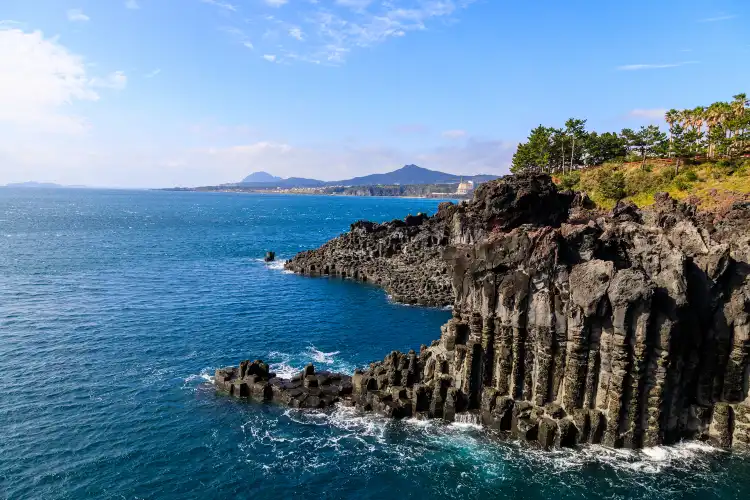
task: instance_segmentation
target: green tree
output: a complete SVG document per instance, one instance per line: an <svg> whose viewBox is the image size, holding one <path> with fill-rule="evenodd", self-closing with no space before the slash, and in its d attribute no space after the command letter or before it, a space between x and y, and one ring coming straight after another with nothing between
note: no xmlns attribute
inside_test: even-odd
<svg viewBox="0 0 750 500"><path fill-rule="evenodd" d="M595 132L586 135L584 146L585 165L600 165L606 162L625 157L627 153L627 144L625 139L616 133L607 132L600 135Z"/></svg>
<svg viewBox="0 0 750 500"><path fill-rule="evenodd" d="M673 129L673 139L670 148L670 153L675 159L675 175L679 174L679 169L682 162L688 158L693 158L703 151L703 140L704 134L696 128L685 129L681 124L676 124Z"/></svg>
<svg viewBox="0 0 750 500"><path fill-rule="evenodd" d="M527 171L550 171L550 156L552 129L539 125L537 128L533 129L526 142L519 145L517 150L513 157L511 169L512 173L519 173Z"/></svg>
<svg viewBox="0 0 750 500"><path fill-rule="evenodd" d="M642 126L637 133L630 129L624 129L621 134L626 142L628 149L637 152L641 157L641 168L645 168L646 160L649 156L659 155L658 153L665 150L665 144L667 141L667 135L654 125Z"/></svg>
<svg viewBox="0 0 750 500"><path fill-rule="evenodd" d="M586 120L571 118L565 122L565 135L571 139L570 170L574 170L576 165L580 165L583 149L581 146L586 134L585 129ZM563 163L563 173L565 170L564 161ZM578 150L575 148L578 142ZM577 151L579 155L575 155Z"/></svg>

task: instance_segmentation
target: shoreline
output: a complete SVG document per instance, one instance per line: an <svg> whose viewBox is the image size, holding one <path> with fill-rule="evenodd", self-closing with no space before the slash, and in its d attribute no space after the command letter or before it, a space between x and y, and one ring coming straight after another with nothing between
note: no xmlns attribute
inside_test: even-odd
<svg viewBox="0 0 750 500"><path fill-rule="evenodd" d="M420 196L401 196L389 195L385 196L371 195L338 194L336 193L325 193L281 192L260 190L256 191L238 190L205 190L189 188L156 188L151 191L178 192L205 193L228 194L265 195L313 196L337 197L346 198L382 198L405 199L417 199L447 201L458 202L471 199L469 196L465 197L450 196L446 197Z"/></svg>
<svg viewBox="0 0 750 500"><path fill-rule="evenodd" d="M297 407L326 407L341 398L358 408L396 418L416 417L485 425L547 448L573 447L588 443L614 448L645 448L695 439L723 448L746 448L750 443L750 405L745 403L749 360L738 353L744 346L732 344L731 331L750 323L750 310L740 306L750 295L750 284L742 273L749 258L750 206L739 205L716 223L665 193L656 196L656 205L648 212L624 202L607 214L595 209L584 194L558 190L548 175L518 176L485 184L468 204L441 204L433 217L420 214L384 223L354 222L348 231L317 249L302 252L284 264L286 269L308 276L336 276L379 285L398 302L427 305L453 303L452 318L442 327L439 339L406 354L396 351L352 376L352 392L327 394L329 400L320 400L316 381L304 386L307 374L281 390L279 399ZM238 368L224 372L223 384L234 383ZM701 400L691 396L673 400L674 394L705 394ZM711 386L718 377L723 381L717 391ZM664 286L665 280L682 286ZM238 389L240 397L250 389Z"/></svg>

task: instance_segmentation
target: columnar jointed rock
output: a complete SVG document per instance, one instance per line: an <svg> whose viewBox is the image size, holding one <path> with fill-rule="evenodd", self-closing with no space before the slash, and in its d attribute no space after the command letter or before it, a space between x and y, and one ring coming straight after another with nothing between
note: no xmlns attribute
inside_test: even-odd
<svg viewBox="0 0 750 500"><path fill-rule="evenodd" d="M639 447L673 443L682 438L704 439L722 446L750 446L750 399L747 392L750 373L750 204L738 205L717 223L662 194L651 211L641 211L631 204L620 204L608 215L587 211L585 196L558 193L547 176L524 176L489 183L477 190L475 201L462 206L444 205L435 217L415 223L355 224L350 232L318 250L298 256L292 269L309 273L342 269L349 273L381 276L381 284L393 290L403 282L425 294L423 269L401 267L406 260L436 264L438 253L446 266L435 275L450 278L454 308L453 317L442 329L441 339L417 353L394 353L353 376L353 402L361 408L396 416L415 416L453 421L461 412L473 412L486 425L547 446L568 446L586 442L618 447ZM411 227L402 240L392 238L393 232ZM415 244L437 236L432 245Z"/></svg>
<svg viewBox="0 0 750 500"><path fill-rule="evenodd" d="M259 360L251 362L246 360L240 363L239 367L230 367L217 370L215 374L215 383L218 389L225 391L238 398L250 398L266 401L273 401L301 408L325 408L352 394L351 376L332 373L325 371L316 373L313 365L309 365L301 372L288 380L276 377L275 373L269 372L268 365Z"/></svg>

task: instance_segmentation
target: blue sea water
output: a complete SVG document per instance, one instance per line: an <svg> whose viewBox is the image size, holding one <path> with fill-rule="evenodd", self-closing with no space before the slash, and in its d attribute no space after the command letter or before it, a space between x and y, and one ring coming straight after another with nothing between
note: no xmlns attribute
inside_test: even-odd
<svg viewBox="0 0 750 500"><path fill-rule="evenodd" d="M291 374L312 360L318 367L349 372L396 349L407 350L436 339L449 311L393 305L379 288L348 281L302 277L284 272L280 263L268 265L261 261L265 250L275 250L282 260L342 233L354 219L386 220L436 208L435 200L120 191L0 189L0 498L20 499L145 498L165 499L398 498L747 498L750 493L750 458L726 453L696 443L632 452L590 447L548 453L501 441L472 426L410 421L396 422L342 408L327 412L303 411L235 400L215 393L210 379L215 369L248 358L264 358L277 372Z"/></svg>

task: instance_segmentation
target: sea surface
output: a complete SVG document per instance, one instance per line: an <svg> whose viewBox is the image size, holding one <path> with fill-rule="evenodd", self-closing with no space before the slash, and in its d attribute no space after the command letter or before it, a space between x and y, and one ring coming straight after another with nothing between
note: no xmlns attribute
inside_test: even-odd
<svg viewBox="0 0 750 500"><path fill-rule="evenodd" d="M410 421L397 422L343 408L326 412L293 410L276 406L238 401L215 393L211 380L214 370L246 358L267 360L278 373L290 375L312 361L320 368L349 372L396 349L407 350L436 338L450 311L394 305L379 288L343 280L300 277L283 271L282 261L267 265L262 260L265 250L274 250L282 260L336 237L358 218L383 221L422 211L434 213L436 200L127 191L0 189L0 499L309 499L508 498L697 499L750 497L750 458L726 453L695 442L635 452L590 447L545 453L496 438L469 425Z"/></svg>

